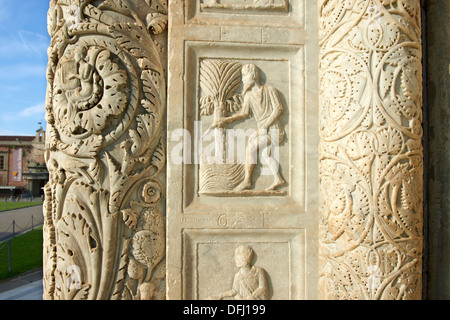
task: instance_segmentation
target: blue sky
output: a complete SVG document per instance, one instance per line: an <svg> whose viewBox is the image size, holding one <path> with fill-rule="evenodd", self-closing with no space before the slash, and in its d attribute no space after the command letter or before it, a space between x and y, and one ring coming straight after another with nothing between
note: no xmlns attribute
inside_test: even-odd
<svg viewBox="0 0 450 320"><path fill-rule="evenodd" d="M45 130L45 109L47 50L50 40L47 30L47 13L50 0L0 0L0 135L35 135L41 121Z"/></svg>

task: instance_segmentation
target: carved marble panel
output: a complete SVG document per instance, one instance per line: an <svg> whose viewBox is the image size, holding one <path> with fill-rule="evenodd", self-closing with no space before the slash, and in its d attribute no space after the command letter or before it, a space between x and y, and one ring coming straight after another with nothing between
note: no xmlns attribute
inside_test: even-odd
<svg viewBox="0 0 450 320"><path fill-rule="evenodd" d="M305 260L305 230L295 230L273 229L266 231L251 229L239 229L229 232L224 236L222 230L208 229L186 229L183 234L183 240L187 263L183 273L187 280L184 284L183 290L187 299L200 299L251 300L252 296L243 294L244 289L239 286L240 281L248 282L253 285L249 291L254 292L253 298L257 300L271 300L304 299L305 291L305 268L296 262ZM247 265L251 271L248 278L241 280L240 275L245 273L245 261L238 261L243 259L242 255L251 255ZM221 241L210 241L220 236ZM298 268L296 272L291 272L291 268ZM215 281L211 282L213 276Z"/></svg>
<svg viewBox="0 0 450 320"><path fill-rule="evenodd" d="M249 298L252 294L239 292L239 283L244 270L250 270L254 277L249 280L255 288L257 297L264 299L299 299L316 297L317 262L316 247L317 231L317 148L318 134L314 129L317 119L317 53L315 29L305 30L305 9L317 17L317 8L314 1L280 1L253 2L249 5L246 1L187 1L185 6L174 2L169 7L169 20L168 181L169 188L167 213L169 237L167 247L168 299ZM248 261L245 267L236 267L238 258L237 249L253 253L254 260ZM220 276L215 285L209 281L212 270L219 272Z"/></svg>
<svg viewBox="0 0 450 320"><path fill-rule="evenodd" d="M211 26L222 26L231 25L247 27L252 26L256 27L267 26L299 27L305 27L305 20L306 0L300 0L290 1L288 0L185 0L185 22L191 24L198 24L202 25L207 24Z"/></svg>
<svg viewBox="0 0 450 320"><path fill-rule="evenodd" d="M249 197L274 195L268 202L262 199L261 205L249 210L257 212L269 206L278 208L284 212L304 212L305 200L304 186L305 182L305 173L301 170L293 170L292 162L301 167L305 165L304 144L299 142L305 139L303 109L305 97L304 90L297 90L304 87L304 49L300 46L283 46L253 45L248 53L238 45L222 44L212 49L201 42L187 42L186 47L186 59L193 71L187 78L187 82L195 86L195 90L186 89L185 104L189 109L185 113L183 128L190 133L192 143L184 150L183 167L184 207L183 212L217 212L217 198L210 195L229 195L221 200L227 202L227 209L220 208L220 212L229 211L239 211L245 204ZM261 148L251 142L258 129L258 124L248 109L246 114L242 111L244 86L242 82L242 69L243 65L253 65L258 69L260 83L275 95L276 105L282 109L274 124L276 135L272 140L268 139L260 142ZM224 87L231 92L208 92L206 81L214 82L220 87L219 79L207 78L203 73L210 74L215 71L220 72L220 64L224 68L234 65L235 71L234 88ZM229 94L229 99L222 101L228 110L224 116L230 122L221 128L213 128L215 118L214 103L218 108L220 103L214 100L214 96ZM238 185L244 180L246 162L256 166L249 175L250 183L245 189ZM181 138L171 151L172 160L178 155L178 147L182 146ZM265 153L273 155L275 176L267 165L270 160ZM248 153L255 155L256 159L248 159ZM281 185L271 189L275 180ZM269 137L271 131L269 127L265 131ZM290 152L294 147L297 151L294 155ZM258 55L258 59L252 58L252 53ZM225 84L233 79L223 79ZM268 105L274 103L265 98ZM206 64L212 65L206 69ZM219 133L222 138L216 138Z"/></svg>
<svg viewBox="0 0 450 320"><path fill-rule="evenodd" d="M200 5L201 11L233 11L256 11L279 12L288 12L289 6L289 0L200 0Z"/></svg>

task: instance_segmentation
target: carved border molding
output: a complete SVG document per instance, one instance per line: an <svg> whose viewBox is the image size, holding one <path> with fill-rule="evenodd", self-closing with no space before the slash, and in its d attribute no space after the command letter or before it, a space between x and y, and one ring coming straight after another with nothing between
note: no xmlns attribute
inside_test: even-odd
<svg viewBox="0 0 450 320"><path fill-rule="evenodd" d="M319 165L321 198L319 242L320 249L319 299L421 299L422 247L423 158L422 137L422 80L420 0L324 0L319 3L320 18L319 33L321 50L319 71L320 127Z"/></svg>

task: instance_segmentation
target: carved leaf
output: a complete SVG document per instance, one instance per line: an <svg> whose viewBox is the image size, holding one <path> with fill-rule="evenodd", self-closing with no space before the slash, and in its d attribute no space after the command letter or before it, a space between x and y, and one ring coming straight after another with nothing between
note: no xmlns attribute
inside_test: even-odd
<svg viewBox="0 0 450 320"><path fill-rule="evenodd" d="M129 209L125 209L121 211L123 215L123 219L126 226L132 229L136 228L136 227L138 220L138 213L134 210L130 208Z"/></svg>
<svg viewBox="0 0 450 320"><path fill-rule="evenodd" d="M159 34L163 32L165 29L167 25L168 19L166 15L165 14L155 13L151 13L147 15L146 20L147 26L150 31L155 34Z"/></svg>
<svg viewBox="0 0 450 320"><path fill-rule="evenodd" d="M148 69L151 69L162 74L161 60L157 48L145 29L139 25L128 23L118 23L109 27L110 32L120 46L127 51L137 59L143 59Z"/></svg>
<svg viewBox="0 0 450 320"><path fill-rule="evenodd" d="M398 163L392 167L387 173L385 179L392 185L397 185L401 184L403 179L405 179L408 175L408 166L410 166L406 163Z"/></svg>
<svg viewBox="0 0 450 320"><path fill-rule="evenodd" d="M111 184L109 207L110 213L113 213L117 211L120 205L121 200L124 192L126 192L129 181L129 178L120 171L120 166L111 156L107 151L106 155L109 172L110 186Z"/></svg>
<svg viewBox="0 0 450 320"><path fill-rule="evenodd" d="M236 94L228 100L227 101L227 110L232 113L234 113L240 110L242 106L243 102L243 99L242 95L238 94Z"/></svg>
<svg viewBox="0 0 450 320"><path fill-rule="evenodd" d="M379 131L377 135L378 139L378 150L380 153L384 153L392 155L398 154L402 151L403 147L403 136L399 131L392 127L387 127Z"/></svg>
<svg viewBox="0 0 450 320"><path fill-rule="evenodd" d="M200 86L204 95L209 96L218 102L225 102L231 97L240 85L241 64L237 62L224 61L220 60L204 59L200 65Z"/></svg>
<svg viewBox="0 0 450 320"><path fill-rule="evenodd" d="M411 211L415 209L416 207L417 202L420 197L416 189L418 187L413 184L413 182L412 184L410 179L402 181L401 194L401 202L402 208L406 209L407 211Z"/></svg>
<svg viewBox="0 0 450 320"><path fill-rule="evenodd" d="M241 78L241 64L237 62L228 62L222 65L221 72L221 85L220 89L221 97L221 101L225 101L229 99L239 87Z"/></svg>
<svg viewBox="0 0 450 320"><path fill-rule="evenodd" d="M153 117L158 118L160 117L161 110L161 88L162 82L158 73L151 70L143 70L141 77L143 89L144 94L145 98L142 102L142 105L146 110L149 114L153 115Z"/></svg>
<svg viewBox="0 0 450 320"><path fill-rule="evenodd" d="M330 196L327 203L327 207L330 212L328 219L328 226L330 234L333 236L333 239L337 239L344 231L349 217L349 208L352 203L348 203L349 199L345 192L342 188L336 188Z"/></svg>
<svg viewBox="0 0 450 320"><path fill-rule="evenodd" d="M124 285L126 275L128 259L128 252L130 245L131 240L130 239L126 239L122 247L122 252L121 252L119 265L117 279L115 283L116 289L112 295L112 299L115 300L120 298L120 293Z"/></svg>
<svg viewBox="0 0 450 320"><path fill-rule="evenodd" d="M60 278L57 284L59 294L62 299L72 299L76 298L81 299L86 298L90 287L88 283L92 270L89 269L97 262L101 254L100 244L98 236L79 212L82 212L85 206L76 201L72 203L73 212L79 213L69 213L59 220L56 226L58 233L58 246L57 253L59 262L58 265L58 273ZM73 269L77 269L76 277L73 277L67 272ZM72 280L77 280L76 285L72 284Z"/></svg>
<svg viewBox="0 0 450 320"><path fill-rule="evenodd" d="M418 74L417 76L418 71L416 66L412 63L408 63L402 68L401 79L401 85L404 93L406 97L413 100L417 97L420 90L419 86L420 82L418 79Z"/></svg>
<svg viewBox="0 0 450 320"><path fill-rule="evenodd" d="M103 167L101 162L96 158L95 159L95 160L90 163L88 170L89 174L92 178L95 181L99 183L102 181L103 175Z"/></svg>
<svg viewBox="0 0 450 320"><path fill-rule="evenodd" d="M59 142L58 149L65 152L65 153L73 156L87 158L96 156L99 150L103 144L103 136L99 135L94 135L88 138L76 141L71 144L66 144L62 142Z"/></svg>
<svg viewBox="0 0 450 320"><path fill-rule="evenodd" d="M220 76L219 67L217 66L218 62L214 60L203 60L200 65L200 87L203 92L203 96L208 96L214 99L218 94L219 89L220 85Z"/></svg>
<svg viewBox="0 0 450 320"><path fill-rule="evenodd" d="M375 126L380 126L384 125L386 120L384 116L381 111L379 106L374 106L374 116L373 114L374 120L373 118Z"/></svg>
<svg viewBox="0 0 450 320"><path fill-rule="evenodd" d="M82 286L82 287L76 294L73 299L74 300L86 300L88 296L91 286L89 285L84 285L86 286Z"/></svg>
<svg viewBox="0 0 450 320"><path fill-rule="evenodd" d="M394 75L392 71L388 70L384 72L383 72L380 78L379 92L381 99L384 99L391 88L392 86Z"/></svg>
<svg viewBox="0 0 450 320"><path fill-rule="evenodd" d="M167 0L145 0L146 4L150 6L154 11L162 13L167 14L168 2Z"/></svg>
<svg viewBox="0 0 450 320"><path fill-rule="evenodd" d="M102 9L110 10L129 16L131 11L126 3L122 0L105 0L104 2L100 4L98 8L104 10Z"/></svg>
<svg viewBox="0 0 450 320"><path fill-rule="evenodd" d="M141 114L136 117L137 125L136 130L132 129L129 131L130 137L132 141L131 152L134 157L138 157L142 156L149 147L151 145L153 136L153 131L154 127L152 121L152 117L148 114Z"/></svg>
<svg viewBox="0 0 450 320"><path fill-rule="evenodd" d="M388 189L389 191L389 186L387 183L382 189L378 197L378 208L380 215L385 216L389 216L392 214L392 210L389 198Z"/></svg>
<svg viewBox="0 0 450 320"><path fill-rule="evenodd" d="M200 107L201 115L210 115L213 113L214 109L214 108L217 103L212 100L211 96L205 96L200 98Z"/></svg>
<svg viewBox="0 0 450 320"><path fill-rule="evenodd" d="M358 160L369 156L373 154L373 135L369 132L362 131L356 133L351 136L347 142L346 151L349 157L354 160Z"/></svg>
<svg viewBox="0 0 450 320"><path fill-rule="evenodd" d="M166 153L165 146L163 141L160 141L158 145L154 151L151 160L151 164L157 168L157 172L159 172L165 165L166 157Z"/></svg>

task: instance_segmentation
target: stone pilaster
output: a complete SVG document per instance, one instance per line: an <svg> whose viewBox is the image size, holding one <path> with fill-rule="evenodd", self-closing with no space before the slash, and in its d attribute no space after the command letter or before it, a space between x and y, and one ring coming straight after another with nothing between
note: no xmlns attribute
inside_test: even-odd
<svg viewBox="0 0 450 320"><path fill-rule="evenodd" d="M319 72L320 76L320 135L319 162L321 198L319 299L421 299L422 259L423 191L422 106L421 24L419 0L324 0L319 2L320 18L319 36L321 48Z"/></svg>
<svg viewBox="0 0 450 320"><path fill-rule="evenodd" d="M44 265L44 299L165 299L165 140L165 81L167 1L119 0L92 1L88 0L51 0L48 18L48 28L51 38L48 69L46 162L50 173L50 182L45 186Z"/></svg>

